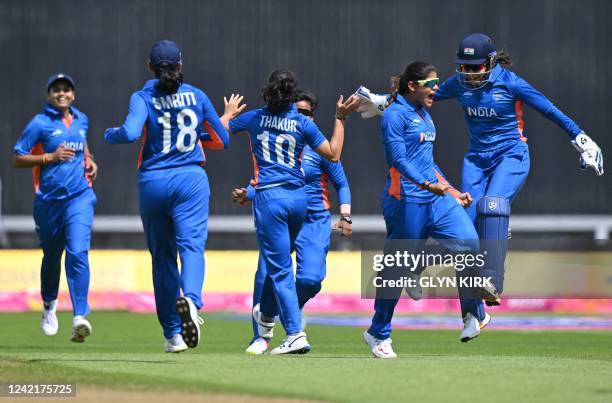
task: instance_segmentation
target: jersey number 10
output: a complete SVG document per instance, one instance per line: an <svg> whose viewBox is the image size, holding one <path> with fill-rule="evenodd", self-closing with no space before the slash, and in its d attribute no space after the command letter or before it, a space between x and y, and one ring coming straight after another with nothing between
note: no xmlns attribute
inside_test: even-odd
<svg viewBox="0 0 612 403"><path fill-rule="evenodd" d="M194 149L198 136L196 129L198 126L198 120L196 114L190 109L184 109L179 111L176 117L177 127L179 130L176 141L176 147L179 152L189 152ZM163 146L162 153L169 153L172 145L171 132L171 116L169 112L164 112L164 114L158 118L158 122L163 126ZM187 126L185 123L185 116L189 121Z"/></svg>
<svg viewBox="0 0 612 403"><path fill-rule="evenodd" d="M288 134L277 134L274 144L277 163L284 166L292 168L295 164L295 155L294 157L296 142L295 137ZM257 135L257 139L262 142L262 149L264 160L268 162L272 162L270 151L270 132L265 131ZM285 158L283 146L284 142L288 142L288 146L286 152L288 158Z"/></svg>

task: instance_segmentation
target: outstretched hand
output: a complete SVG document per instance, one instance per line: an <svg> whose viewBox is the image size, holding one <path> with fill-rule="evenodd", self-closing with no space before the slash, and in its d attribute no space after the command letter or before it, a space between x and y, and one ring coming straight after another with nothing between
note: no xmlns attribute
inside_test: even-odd
<svg viewBox="0 0 612 403"><path fill-rule="evenodd" d="M337 102L336 109L336 117L341 119L345 119L348 115L356 110L359 106L361 101L359 97L352 95L344 101L344 98L341 94Z"/></svg>
<svg viewBox="0 0 612 403"><path fill-rule="evenodd" d="M223 116L225 116L230 120L236 117L245 109L247 105L241 103L244 97L239 94L233 94L229 97L229 101L225 96L224 99L224 103L225 107Z"/></svg>

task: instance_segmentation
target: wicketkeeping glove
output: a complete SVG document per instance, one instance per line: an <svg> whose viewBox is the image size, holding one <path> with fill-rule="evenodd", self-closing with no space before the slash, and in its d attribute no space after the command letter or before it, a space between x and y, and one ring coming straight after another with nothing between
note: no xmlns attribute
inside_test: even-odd
<svg viewBox="0 0 612 403"><path fill-rule="evenodd" d="M584 132L580 132L571 143L580 153L580 168L584 170L588 169L589 167L593 169L598 176L602 176L604 172L603 165L603 156L600 147L588 136Z"/></svg>
<svg viewBox="0 0 612 403"><path fill-rule="evenodd" d="M376 116L382 116L385 109L389 104L390 100L390 95L381 95L372 93L369 89L361 85L354 93L361 99L361 103L357 110L357 112L361 113L362 118L367 119Z"/></svg>

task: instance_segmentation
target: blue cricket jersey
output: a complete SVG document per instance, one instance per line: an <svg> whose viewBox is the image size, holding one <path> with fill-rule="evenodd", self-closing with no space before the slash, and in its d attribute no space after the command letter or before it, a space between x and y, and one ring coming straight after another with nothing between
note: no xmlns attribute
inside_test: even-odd
<svg viewBox="0 0 612 403"><path fill-rule="evenodd" d="M431 117L424 107L418 107L398 93L396 100L389 106L385 110L382 117L381 128L382 141L389 170L385 188L385 193L398 199L413 202L429 202L435 199L436 195L419 186L427 180L431 183L438 182L440 173L436 169L433 157L433 143L436 138L436 129Z"/></svg>
<svg viewBox="0 0 612 403"><path fill-rule="evenodd" d="M467 89L460 84L456 74L446 80L435 94L436 101L452 98L457 98L464 111L464 115L470 134L470 151L477 152L492 150L502 146L509 141L526 140L523 135L522 104L526 103L554 122L567 132L572 139L582 131L577 124L558 109L555 105L523 79L511 71L497 65L491 73L489 83L480 89Z"/></svg>
<svg viewBox="0 0 612 403"><path fill-rule="evenodd" d="M144 171L173 168L192 164L205 165L205 156L203 147L216 149L229 147L229 137L220 120L211 102L204 92L193 86L183 83L175 94L163 93L155 89L156 80L148 80L142 89L133 94L130 99L129 112L123 125L118 128L110 128L105 131L104 138L110 144L130 143L140 139L142 144L138 161L139 170Z"/></svg>
<svg viewBox="0 0 612 403"><path fill-rule="evenodd" d="M71 160L33 167L34 185L37 198L46 201L64 200L79 193L92 185L86 175L84 164L86 149L86 140L88 128L88 119L86 115L74 107L70 107L70 112L73 117L71 121L66 121L61 112L49 104L46 104L45 109L30 121L14 147L14 153L18 155L53 153L62 143L65 147L75 151L75 156Z"/></svg>
<svg viewBox="0 0 612 403"><path fill-rule="evenodd" d="M305 186L305 179L302 167L302 155L305 144L316 150L326 139L314 122L297 112L297 107L293 103L289 109L278 114L272 114L265 108L256 109L245 113L230 121L230 132L235 133L245 131L249 132L254 168L252 184L255 189L262 189L283 185L292 185L300 187Z"/></svg>
<svg viewBox="0 0 612 403"><path fill-rule="evenodd" d="M339 205L346 204L351 205L351 195L348 181L341 162L331 162L322 157L306 145L304 151L302 162L302 166L305 177L305 187L308 197L308 211L320 211L329 210L331 206L330 204L328 190L328 181L330 179L338 195L338 201ZM255 196L255 190L251 184L247 188L247 200L253 200Z"/></svg>

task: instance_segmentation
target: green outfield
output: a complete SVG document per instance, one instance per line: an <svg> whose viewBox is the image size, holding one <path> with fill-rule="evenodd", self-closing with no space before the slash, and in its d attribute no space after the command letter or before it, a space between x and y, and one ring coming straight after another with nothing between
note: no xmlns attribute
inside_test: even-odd
<svg viewBox="0 0 612 403"><path fill-rule="evenodd" d="M312 326L307 329L313 352L303 356L248 356L243 353L250 336L250 323L230 321L212 315L206 316L203 343L199 348L177 355L165 354L159 326L154 316L123 313L96 313L90 316L94 332L84 345L69 343L70 315L60 314L60 333L54 337L44 337L38 327L39 314L0 314L0 381L61 381L77 383L77 387L87 385L100 389L118 389L272 396L318 400L368 402L398 400L416 402L446 401L461 402L571 401L576 402L609 402L612 398L612 332L544 332L486 331L475 341L465 344L458 342L458 331L395 331L392 344L400 357L395 361L373 360L361 339L362 329Z"/></svg>

